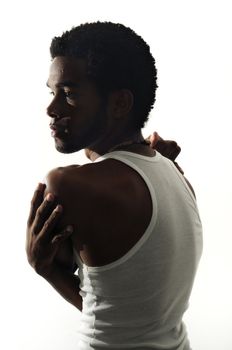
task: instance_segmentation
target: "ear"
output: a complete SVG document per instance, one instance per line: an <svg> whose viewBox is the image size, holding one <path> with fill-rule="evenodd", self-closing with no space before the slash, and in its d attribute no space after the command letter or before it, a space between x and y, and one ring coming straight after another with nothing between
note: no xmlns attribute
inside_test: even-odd
<svg viewBox="0 0 232 350"><path fill-rule="evenodd" d="M109 109L114 119L119 119L124 118L129 115L133 107L134 102L134 98L133 94L130 90L126 89L122 89L114 91L110 94L109 99Z"/></svg>

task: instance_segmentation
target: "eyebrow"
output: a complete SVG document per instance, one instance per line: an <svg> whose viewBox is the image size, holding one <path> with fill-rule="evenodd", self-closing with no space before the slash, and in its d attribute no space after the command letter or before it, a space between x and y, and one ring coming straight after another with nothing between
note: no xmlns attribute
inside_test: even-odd
<svg viewBox="0 0 232 350"><path fill-rule="evenodd" d="M63 81L65 82L61 82L55 85L57 89L58 88L67 87L71 87L75 88L79 87L79 84L72 81ZM48 80L46 83L47 87L50 87Z"/></svg>

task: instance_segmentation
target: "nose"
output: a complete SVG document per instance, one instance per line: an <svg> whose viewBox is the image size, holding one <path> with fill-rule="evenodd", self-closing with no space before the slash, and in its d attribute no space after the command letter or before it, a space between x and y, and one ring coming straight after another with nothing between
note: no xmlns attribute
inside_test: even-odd
<svg viewBox="0 0 232 350"><path fill-rule="evenodd" d="M48 116L52 118L56 118L58 117L58 113L54 105L53 100L48 106L46 110Z"/></svg>
<svg viewBox="0 0 232 350"><path fill-rule="evenodd" d="M48 116L52 118L60 118L62 117L62 113L60 104L56 96L54 96L53 100L51 102L48 106L46 111Z"/></svg>

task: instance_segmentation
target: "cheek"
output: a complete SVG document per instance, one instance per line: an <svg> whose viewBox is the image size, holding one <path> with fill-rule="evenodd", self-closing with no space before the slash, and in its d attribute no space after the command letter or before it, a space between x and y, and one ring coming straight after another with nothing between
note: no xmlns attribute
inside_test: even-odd
<svg viewBox="0 0 232 350"><path fill-rule="evenodd" d="M72 119L73 123L73 126L91 127L92 125L96 125L95 126L99 124L99 126L107 125L107 114L105 105L98 103L94 103L90 102L86 104L80 104L76 109Z"/></svg>

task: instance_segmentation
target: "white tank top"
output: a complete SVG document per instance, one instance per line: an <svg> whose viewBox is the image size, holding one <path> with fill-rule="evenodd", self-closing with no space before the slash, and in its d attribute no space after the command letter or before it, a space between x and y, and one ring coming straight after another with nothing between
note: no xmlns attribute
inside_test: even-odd
<svg viewBox="0 0 232 350"><path fill-rule="evenodd" d="M185 327L182 321L183 314L186 311L197 267L202 251L202 227L195 199L183 177L172 162L157 152L155 157L148 157L124 151L114 151L96 160L101 161L109 158L118 160L126 164L138 172L145 182L150 192L152 201L153 211L149 225L140 240L122 257L116 261L101 267L89 267L82 262L79 255L75 253L76 259L79 266L78 275L80 279L80 294L83 299L83 308L79 332L79 343L78 350L101 349L114 349L127 350L131 349L144 350L148 349L163 350L189 350L190 348Z"/></svg>

